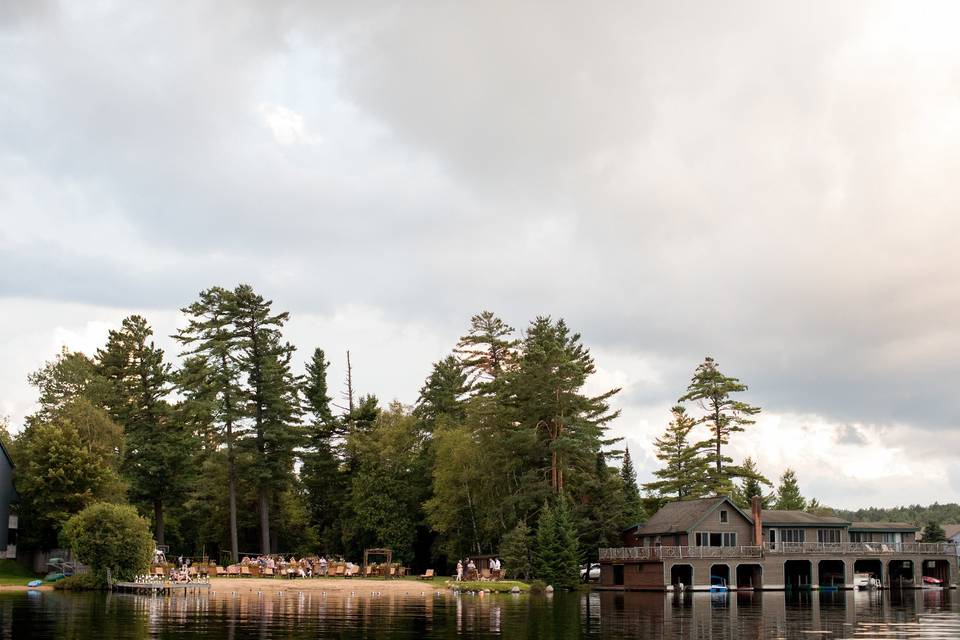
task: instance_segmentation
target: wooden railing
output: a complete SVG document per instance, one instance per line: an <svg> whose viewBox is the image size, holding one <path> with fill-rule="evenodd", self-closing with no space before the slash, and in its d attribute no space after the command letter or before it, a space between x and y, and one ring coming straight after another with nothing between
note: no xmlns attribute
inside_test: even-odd
<svg viewBox="0 0 960 640"><path fill-rule="evenodd" d="M704 546L675 546L604 548L599 549L599 560L654 560L690 558L694 559L751 558L758 558L764 555L858 555L863 556L901 554L932 555L956 555L957 545L950 543L861 543L842 542L838 543L766 543L761 547L757 546L710 547Z"/></svg>

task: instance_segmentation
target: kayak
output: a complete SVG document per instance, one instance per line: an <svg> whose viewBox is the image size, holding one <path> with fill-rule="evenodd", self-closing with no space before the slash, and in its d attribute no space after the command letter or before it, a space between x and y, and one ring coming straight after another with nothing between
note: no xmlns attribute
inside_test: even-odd
<svg viewBox="0 0 960 640"><path fill-rule="evenodd" d="M32 588L41 586L44 582L41 580L33 580L29 582L28 581L27 586Z"/></svg>

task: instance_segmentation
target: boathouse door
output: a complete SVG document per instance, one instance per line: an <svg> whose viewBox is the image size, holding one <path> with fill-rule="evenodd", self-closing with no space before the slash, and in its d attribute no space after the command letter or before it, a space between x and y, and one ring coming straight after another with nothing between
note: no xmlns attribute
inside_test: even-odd
<svg viewBox="0 0 960 640"><path fill-rule="evenodd" d="M769 529L769 541L771 549L775 549L777 540L776 539L776 529Z"/></svg>

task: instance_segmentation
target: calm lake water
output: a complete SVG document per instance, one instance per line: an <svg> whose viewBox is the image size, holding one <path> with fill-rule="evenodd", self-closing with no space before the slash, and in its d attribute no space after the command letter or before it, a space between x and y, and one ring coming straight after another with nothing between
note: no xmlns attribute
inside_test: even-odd
<svg viewBox="0 0 960 640"><path fill-rule="evenodd" d="M775 638L960 638L960 594L940 591L882 592L878 593L841 592L816 594L746 593L718 596L703 594L674 595L601 592L547 596L458 596L446 593L361 595L311 593L263 596L257 594L159 597L110 594L0 593L0 637L40 639L162 638L201 637L218 638L451 638L455 637L558 638L680 638L684 639Z"/></svg>

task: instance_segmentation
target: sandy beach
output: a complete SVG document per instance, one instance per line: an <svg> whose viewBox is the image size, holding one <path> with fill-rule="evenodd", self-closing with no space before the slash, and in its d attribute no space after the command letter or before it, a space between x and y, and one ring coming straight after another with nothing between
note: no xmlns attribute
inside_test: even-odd
<svg viewBox="0 0 960 640"><path fill-rule="evenodd" d="M291 591L295 592L312 591L337 592L356 592L361 593L378 592L405 593L414 595L445 590L445 586L435 582L401 579L389 580L366 578L298 578L294 579L272 578L231 578L219 577L211 579L211 589L218 592L235 591L239 593L248 592Z"/></svg>

